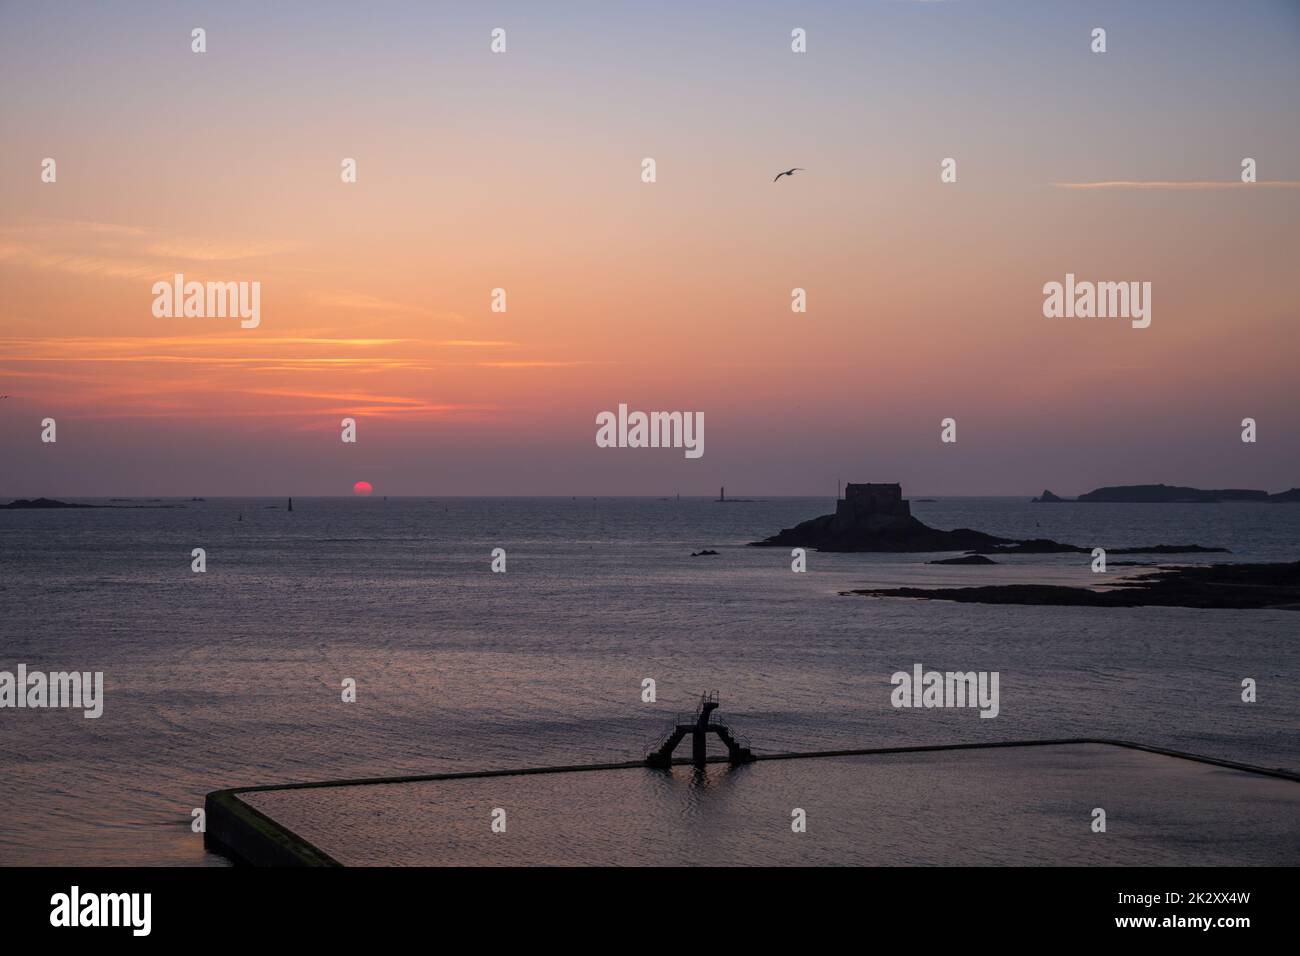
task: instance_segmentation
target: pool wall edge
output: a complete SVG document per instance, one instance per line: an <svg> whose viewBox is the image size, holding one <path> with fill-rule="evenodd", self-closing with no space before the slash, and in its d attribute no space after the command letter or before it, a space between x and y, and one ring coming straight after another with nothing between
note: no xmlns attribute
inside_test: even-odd
<svg viewBox="0 0 1300 956"><path fill-rule="evenodd" d="M205 797L205 848L239 864L266 867L328 867L341 866L338 862L315 846L238 798L238 791L229 789L210 793Z"/></svg>
<svg viewBox="0 0 1300 956"><path fill-rule="evenodd" d="M493 777L646 768L643 760L612 763L454 772L440 774L348 779L232 788L209 793L205 800L206 820L205 847L240 864L256 866L342 866L338 861L239 798L241 794L269 791L394 784ZM946 744L755 755L756 761L902 754L962 750L1071 745L1098 745L1113 746L1223 767L1232 770L1300 782L1300 774L1281 768L1267 768L1128 741L1102 738L1063 738L1055 739ZM693 763L688 757L673 760L674 767ZM709 757L707 763L726 763L726 756Z"/></svg>

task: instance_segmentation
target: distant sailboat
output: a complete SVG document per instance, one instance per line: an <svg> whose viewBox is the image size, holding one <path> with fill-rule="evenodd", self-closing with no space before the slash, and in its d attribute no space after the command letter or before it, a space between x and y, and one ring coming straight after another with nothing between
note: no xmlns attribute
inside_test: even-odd
<svg viewBox="0 0 1300 956"><path fill-rule="evenodd" d="M288 500L288 506L287 511L292 512L293 510L293 502L291 496Z"/></svg>

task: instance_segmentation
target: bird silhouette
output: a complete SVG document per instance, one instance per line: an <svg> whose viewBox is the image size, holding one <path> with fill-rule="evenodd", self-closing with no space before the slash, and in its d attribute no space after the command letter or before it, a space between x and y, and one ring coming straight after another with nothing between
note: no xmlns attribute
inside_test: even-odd
<svg viewBox="0 0 1300 956"><path fill-rule="evenodd" d="M795 171L804 171L803 168L796 167L780 173L774 178L773 182L775 182L783 176L792 176Z"/></svg>

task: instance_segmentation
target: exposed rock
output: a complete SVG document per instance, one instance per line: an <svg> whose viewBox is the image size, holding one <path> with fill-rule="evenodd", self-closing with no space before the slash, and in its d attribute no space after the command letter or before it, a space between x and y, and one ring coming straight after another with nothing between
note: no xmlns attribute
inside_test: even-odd
<svg viewBox="0 0 1300 956"><path fill-rule="evenodd" d="M976 548L971 550L979 553L1022 554L1042 554L1073 553L1090 554L1093 548L1084 546L1077 546L1053 541L1049 539L1030 539L992 547L988 549ZM1193 544L1177 545L1162 544L1158 545L1106 549L1109 555L1166 554L1217 553L1228 553L1228 549L1202 546Z"/></svg>
<svg viewBox="0 0 1300 956"><path fill-rule="evenodd" d="M999 563L979 554L971 554L954 558L935 560L927 562L932 565L993 565Z"/></svg>
<svg viewBox="0 0 1300 956"><path fill-rule="evenodd" d="M1141 554L1180 554L1203 553L1229 553L1229 549L1216 547L1206 547L1192 544L1180 545L1163 545L1108 549L1108 554L1136 555Z"/></svg>
<svg viewBox="0 0 1300 956"><path fill-rule="evenodd" d="M845 497L836 502L836 513L811 519L754 544L758 546L800 546L840 552L893 552L968 551L1012 542L1006 539L966 529L943 531L929 527L910 515L910 504L901 497L901 486L897 483L849 483L845 489Z"/></svg>
<svg viewBox="0 0 1300 956"><path fill-rule="evenodd" d="M690 555L693 557L700 556L715 556L720 553L715 550L705 549L698 552L694 552Z"/></svg>
<svg viewBox="0 0 1300 956"><path fill-rule="evenodd" d="M845 594L941 600L969 603L1105 607L1171 606L1210 609L1256 609L1267 608L1300 610L1300 562L1276 564L1225 564L1157 570L1113 585L1113 590L1098 591L1086 588L1046 585L1009 585L938 589L906 588L855 590Z"/></svg>
<svg viewBox="0 0 1300 956"><path fill-rule="evenodd" d="M1049 490L1044 490L1040 496L1031 499L1031 503L1055 503L1066 501Z"/></svg>
<svg viewBox="0 0 1300 956"><path fill-rule="evenodd" d="M982 554L1091 553L1092 548L1060 543L1046 539L1021 540L1004 538L965 528L946 531L929 527L911 515L908 501L902 498L900 484L850 484L846 486L844 498L836 502L836 513L813 518L752 545L759 546L808 547L830 552L927 552L962 551ZM1207 548L1196 545L1158 545L1147 547L1109 549L1111 554L1182 553L1223 552L1227 549Z"/></svg>

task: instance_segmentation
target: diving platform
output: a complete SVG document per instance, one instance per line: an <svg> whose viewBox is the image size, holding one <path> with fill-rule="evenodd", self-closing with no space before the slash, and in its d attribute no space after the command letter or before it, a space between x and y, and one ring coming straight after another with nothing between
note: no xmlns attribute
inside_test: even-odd
<svg viewBox="0 0 1300 956"><path fill-rule="evenodd" d="M654 750L646 758L645 765L654 768L671 768L675 749L689 733L692 738L692 764L701 768L707 764L707 741L710 734L716 735L726 745L729 764L735 765L753 762L755 759L747 739L737 735L727 723L713 716L719 705L718 691L714 690L702 694L693 717L687 721L677 721Z"/></svg>

